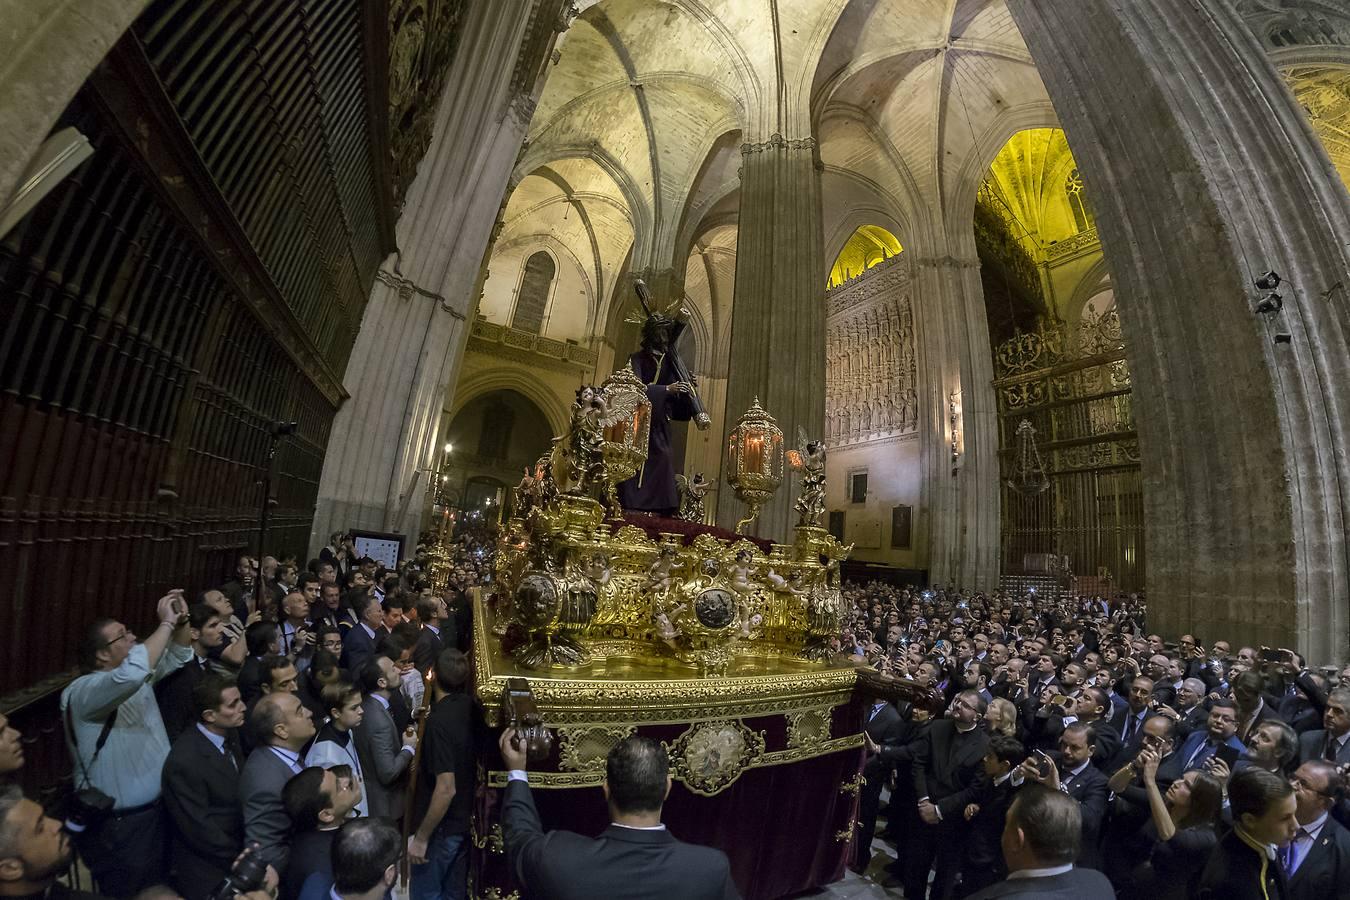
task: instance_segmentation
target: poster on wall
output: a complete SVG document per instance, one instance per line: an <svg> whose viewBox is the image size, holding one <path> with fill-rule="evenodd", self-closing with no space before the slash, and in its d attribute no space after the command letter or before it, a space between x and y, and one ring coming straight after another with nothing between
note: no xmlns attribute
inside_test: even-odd
<svg viewBox="0 0 1350 900"><path fill-rule="evenodd" d="M398 563L403 556L405 536L401 534L353 530L351 533L356 553L358 559L368 557L389 570L396 570Z"/></svg>

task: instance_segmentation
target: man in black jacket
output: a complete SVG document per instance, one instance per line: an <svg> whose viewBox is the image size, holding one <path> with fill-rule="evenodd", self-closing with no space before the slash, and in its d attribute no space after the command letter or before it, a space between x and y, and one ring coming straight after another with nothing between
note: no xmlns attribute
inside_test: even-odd
<svg viewBox="0 0 1350 900"><path fill-rule="evenodd" d="M286 900L293 900L301 895L309 879L316 879L317 884L309 887L323 893L333 886L332 844L339 828L362 799L361 785L349 766L339 765L325 769L317 766L307 767L286 782L281 795L282 803L293 827L290 850L281 896Z"/></svg>
<svg viewBox="0 0 1350 900"><path fill-rule="evenodd" d="M1299 827L1293 841L1281 851L1281 863L1288 874L1290 900L1347 900L1350 896L1350 833L1330 817L1331 808L1344 793L1344 780L1335 766L1325 760L1310 760L1302 764L1291 779L1296 798L1296 817Z"/></svg>
<svg viewBox="0 0 1350 900"><path fill-rule="evenodd" d="M1201 875L1197 896L1202 900L1289 900L1290 894L1286 875L1279 860L1279 849L1292 841L1297 832L1297 800L1294 790L1285 779L1262 769L1253 767L1235 773L1227 784L1234 829L1220 840Z"/></svg>
<svg viewBox="0 0 1350 900"><path fill-rule="evenodd" d="M865 873L872 856L872 844L880 802L881 791L892 767L879 752L881 746L902 744L907 731L905 722L893 704L878 699L869 707L865 728L870 754L863 771L865 781L860 794L858 821L859 827L853 866L858 873Z"/></svg>
<svg viewBox="0 0 1350 900"><path fill-rule="evenodd" d="M1029 759L1022 768L1022 775L1041 782L1049 788L1063 792L1079 803L1082 830L1078 862L1083 868L1101 869L1100 846L1101 831L1106 812L1109 793L1106 776L1091 763L1096 733L1091 726L1076 722L1066 728L1060 738L1058 764L1039 769L1036 758Z"/></svg>
<svg viewBox="0 0 1350 900"><path fill-rule="evenodd" d="M196 685L209 674L211 665L209 659L212 650L221 644L223 635L221 617L205 603L195 603L189 611L189 619L193 656L186 664L155 684L155 693L167 736L172 743L198 720L199 710L195 708L193 692Z"/></svg>
<svg viewBox="0 0 1350 900"><path fill-rule="evenodd" d="M1005 880L973 895L972 900L992 900L996 898L1021 898L1041 900L1084 900L1113 900L1115 893L1109 881L1100 872L1075 868L1074 863L1079 851L1081 825L1079 805L1059 791L1032 784L1021 789L1008 812L1001 843L1005 862L1010 873Z"/></svg>
<svg viewBox="0 0 1350 900"><path fill-rule="evenodd" d="M245 707L237 687L230 679L214 674L204 677L192 690L193 705L197 711L197 722L175 741L162 770L163 800L170 824L170 882L186 900L205 898L228 871L244 844L243 818L240 804L239 781L243 760L235 732L243 724Z"/></svg>
<svg viewBox="0 0 1350 900"><path fill-rule="evenodd" d="M982 762L985 777L972 801L962 813L970 825L965 848L958 896L967 897L1003 879L1007 873L1001 850L1001 839L1007 812L1015 796L1015 789L1011 781L1013 770L1027 755L1024 746L1014 738L995 733L990 738L988 750Z"/></svg>
<svg viewBox="0 0 1350 900"><path fill-rule="evenodd" d="M674 838L661 822L661 810L671 786L667 754L658 742L643 736L630 736L608 753L604 788L612 823L597 840L566 831L543 832L528 784L524 740L516 740L514 730L506 729L498 742L509 773L502 814L507 854L512 871L529 896L554 900L580 900L660 897L664 900L720 900L739 897L726 856L720 850L682 843Z"/></svg>
<svg viewBox="0 0 1350 900"><path fill-rule="evenodd" d="M960 866L961 851L967 829L963 814L976 792L976 780L984 777L981 764L988 747L988 734L978 726L988 706L976 691L963 691L952 701L951 717L932 722L923 741L915 745L912 766L919 816L924 825L911 835L904 875L905 896L914 900L923 900L927 895L929 869L936 866L932 895L939 900L946 900L951 896Z"/></svg>

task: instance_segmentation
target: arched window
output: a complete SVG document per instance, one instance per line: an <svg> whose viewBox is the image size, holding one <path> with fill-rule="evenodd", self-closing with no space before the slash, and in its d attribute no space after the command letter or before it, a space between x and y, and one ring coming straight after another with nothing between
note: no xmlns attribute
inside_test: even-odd
<svg viewBox="0 0 1350 900"><path fill-rule="evenodd" d="M1086 231L1095 226L1095 216L1084 192L1084 184L1078 168L1074 168L1069 174L1066 179L1065 189L1075 222L1076 230L1080 232Z"/></svg>
<svg viewBox="0 0 1350 900"><path fill-rule="evenodd" d="M555 264L551 256L542 250L530 256L525 265L518 298L511 324L513 328L540 334L545 312L556 270Z"/></svg>

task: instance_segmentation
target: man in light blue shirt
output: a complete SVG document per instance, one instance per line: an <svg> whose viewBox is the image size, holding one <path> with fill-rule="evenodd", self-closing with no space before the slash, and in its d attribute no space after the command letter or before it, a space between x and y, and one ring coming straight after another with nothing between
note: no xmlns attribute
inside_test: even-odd
<svg viewBox="0 0 1350 900"><path fill-rule="evenodd" d="M99 618L87 627L78 650L83 674L63 690L60 705L73 764L76 789L93 787L112 799L112 809L92 822L70 822L77 848L103 894L126 897L163 880L165 838L160 800L162 768L170 747L152 685L192 659L192 637L182 590L174 590L157 602L158 625L142 644L122 622Z"/></svg>

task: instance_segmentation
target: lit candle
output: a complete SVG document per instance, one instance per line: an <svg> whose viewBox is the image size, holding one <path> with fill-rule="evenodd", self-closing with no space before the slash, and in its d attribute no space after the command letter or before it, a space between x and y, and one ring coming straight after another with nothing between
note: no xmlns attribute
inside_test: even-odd
<svg viewBox="0 0 1350 900"><path fill-rule="evenodd" d="M750 435L747 440L744 456L747 471L762 473L763 469L763 438L759 435Z"/></svg>

